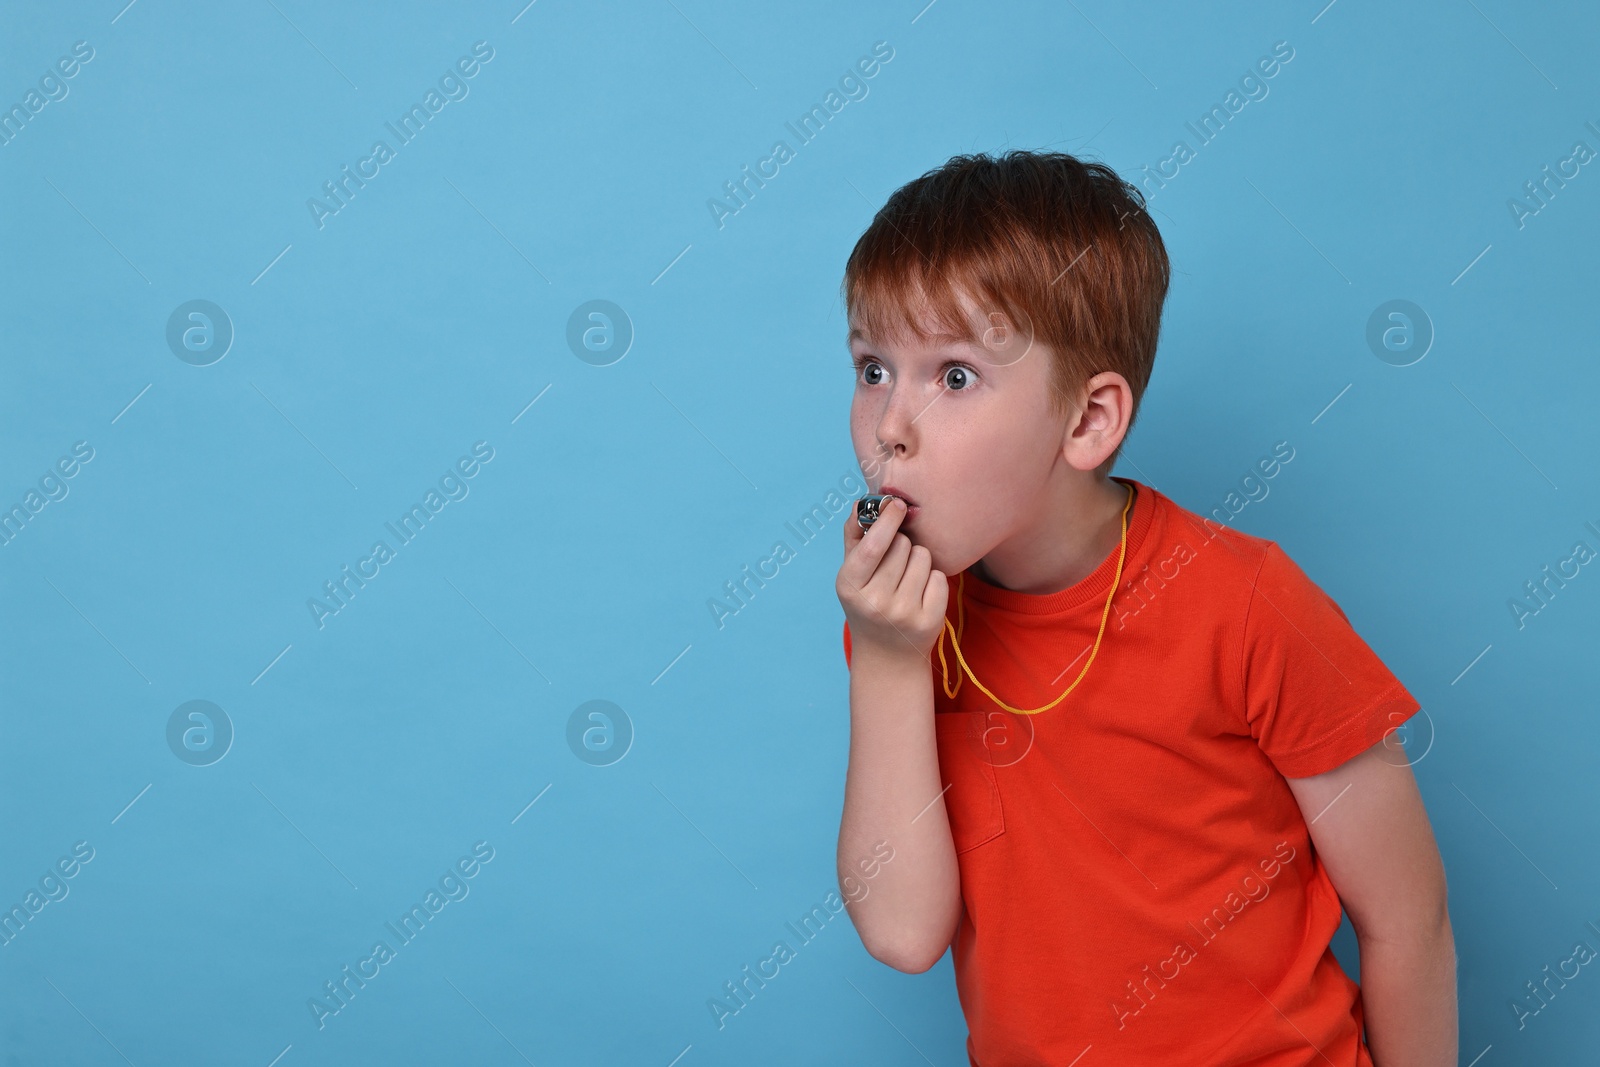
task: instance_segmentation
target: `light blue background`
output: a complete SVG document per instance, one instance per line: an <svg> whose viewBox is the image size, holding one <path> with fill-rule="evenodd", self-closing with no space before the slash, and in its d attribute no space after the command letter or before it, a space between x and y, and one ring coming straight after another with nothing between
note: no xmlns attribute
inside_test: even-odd
<svg viewBox="0 0 1600 1067"><path fill-rule="evenodd" d="M1175 267L1155 375L1118 471L1208 513L1280 439L1297 453L1236 526L1284 545L1423 703L1437 735L1416 769L1445 859L1460 962L1463 1064L1574 1062L1600 1038L1592 967L1520 1031L1508 1003L1600 926L1594 723L1600 579L1585 568L1520 630L1507 602L1581 541L1600 549L1593 300L1600 176L1588 165L1519 229L1506 202L1600 123L1593 10L1575 3L1273 4L751 4L666 2L342 6L267 0L222 4L7 4L0 42L0 105L9 108L79 39L95 56L0 152L0 504L9 510L80 439L95 456L0 554L5 610L0 905L14 904L79 839L96 855L0 954L0 1047L11 1064L676 1063L965 1063L950 961L912 977L874 962L840 915L720 1031L705 1004L831 890L847 746L847 675L840 648L839 518L804 548L785 529L856 470L846 423L851 386L838 286L850 247L891 190L959 152L1052 147L1100 159L1135 179L1280 40L1295 57L1151 202ZM496 850L469 887L320 1031L306 1004L480 839ZM495 459L322 630L305 605L479 440ZM321 230L305 206L480 39L495 58ZM895 58L720 230L706 203L772 146L878 40ZM196 368L167 349L167 317L192 298L223 306L237 333L225 359ZM237 735L220 763L188 766L166 746L167 717L193 698L223 706ZM1367 318L1391 298L1420 304L1437 336L1420 362L1394 367L1366 346ZM624 759L595 768L567 746L568 717L593 698L620 705L637 731ZM624 308L636 337L620 362L594 367L567 346L568 317L595 298ZM782 538L798 554L720 629L707 603ZM1348 926L1334 947L1355 972Z"/></svg>

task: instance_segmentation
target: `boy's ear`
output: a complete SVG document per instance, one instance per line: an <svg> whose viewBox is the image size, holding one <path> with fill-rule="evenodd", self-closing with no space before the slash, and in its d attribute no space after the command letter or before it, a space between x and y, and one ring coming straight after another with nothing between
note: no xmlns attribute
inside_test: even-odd
<svg viewBox="0 0 1600 1067"><path fill-rule="evenodd" d="M1123 375L1109 371L1097 374L1089 379L1067 419L1063 439L1063 455L1076 470L1095 471L1113 455L1129 429L1133 407L1132 389Z"/></svg>

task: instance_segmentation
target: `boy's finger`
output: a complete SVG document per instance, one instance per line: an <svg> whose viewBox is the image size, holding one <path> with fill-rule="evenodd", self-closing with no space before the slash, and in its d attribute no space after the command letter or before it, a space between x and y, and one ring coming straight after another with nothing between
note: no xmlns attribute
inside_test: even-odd
<svg viewBox="0 0 1600 1067"><path fill-rule="evenodd" d="M896 534L891 540L890 545L872 575L871 582L877 582L891 596L898 598L911 553L912 546L909 538L901 534Z"/></svg>
<svg viewBox="0 0 1600 1067"><path fill-rule="evenodd" d="M941 616L945 615L948 602L948 580L942 571L931 570L922 597L922 608L930 614L936 613Z"/></svg>
<svg viewBox="0 0 1600 1067"><path fill-rule="evenodd" d="M846 527L847 550L853 550L854 564L862 584L876 570L883 555L893 541L894 536L904 515L905 506L897 497L887 502L869 529L862 531L853 511L847 523L856 528L853 532Z"/></svg>
<svg viewBox="0 0 1600 1067"><path fill-rule="evenodd" d="M914 546L908 549L908 560L896 591L896 596L909 603L920 607L931 570L931 554L925 550L918 553Z"/></svg>
<svg viewBox="0 0 1600 1067"><path fill-rule="evenodd" d="M846 550L850 549L870 535L873 530L880 526L891 525L887 522L889 508L881 508L878 518L866 529L862 528L858 519L860 505L858 501L851 509L845 524L845 534Z"/></svg>

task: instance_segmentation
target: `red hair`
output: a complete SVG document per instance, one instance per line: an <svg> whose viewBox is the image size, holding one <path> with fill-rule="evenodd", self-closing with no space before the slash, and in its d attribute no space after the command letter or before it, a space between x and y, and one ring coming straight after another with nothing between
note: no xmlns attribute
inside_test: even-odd
<svg viewBox="0 0 1600 1067"><path fill-rule="evenodd" d="M966 292L982 309L993 309L1054 352L1051 409L1060 417L1079 409L1088 378L1105 371L1121 373L1132 389L1134 419L1153 368L1170 269L1165 247L1140 191L1107 166L1062 153L1015 150L1001 156L959 155L896 190L857 242L849 258L841 290L852 326L876 342L910 336L925 344L938 333L981 343L961 311L957 293ZM1096 473L1107 473L1122 449L1120 445Z"/></svg>

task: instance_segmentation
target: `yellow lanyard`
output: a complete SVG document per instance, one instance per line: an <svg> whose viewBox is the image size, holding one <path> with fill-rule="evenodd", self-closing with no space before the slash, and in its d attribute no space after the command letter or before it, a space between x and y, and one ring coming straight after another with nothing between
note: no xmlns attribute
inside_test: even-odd
<svg viewBox="0 0 1600 1067"><path fill-rule="evenodd" d="M1002 701L976 678L962 655L958 640L959 631L945 618L945 631L949 633L956 657L962 670L982 692L1002 708L1015 714L1031 715L1049 710L1058 704L1077 687L1096 658L1109 616L1109 610L1123 570L1127 546L1128 513L1133 504L1135 491L1131 483L1128 488L1128 500L1122 512L1121 545L1116 569L1102 614L1102 618L1095 644L1083 669L1071 685L1053 701L1039 708L1029 710L1014 708ZM949 671L943 647L943 633L938 648L942 672L942 684L947 697L954 698L959 691L962 679L958 674L954 690L949 685ZM963 593L965 570L958 577L957 605L958 625L964 629L964 602Z"/></svg>

